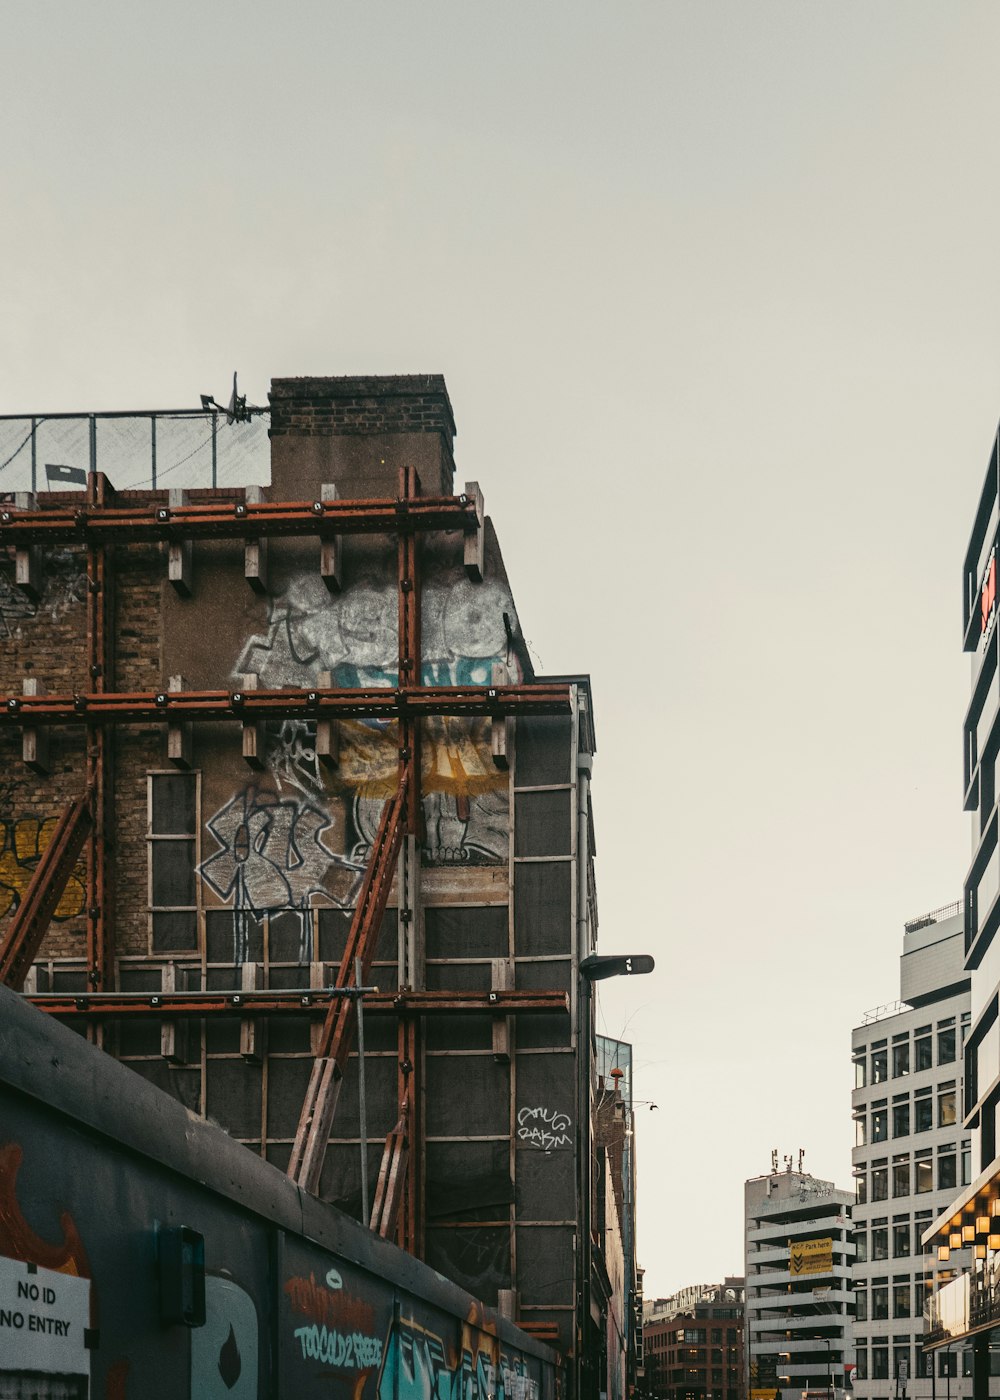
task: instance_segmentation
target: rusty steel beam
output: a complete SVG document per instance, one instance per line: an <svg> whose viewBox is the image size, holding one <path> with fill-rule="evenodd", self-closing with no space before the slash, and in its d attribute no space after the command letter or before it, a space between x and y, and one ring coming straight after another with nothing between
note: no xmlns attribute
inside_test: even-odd
<svg viewBox="0 0 1000 1400"><path fill-rule="evenodd" d="M323 1162L346 1065L356 1030L356 1014L350 998L332 999L323 1026L286 1174L311 1194L318 1194ZM351 984L359 958L363 978L367 978L372 963L381 922L387 903L403 832L408 783L404 773L396 793L385 804L347 939L336 985L343 988Z"/></svg>
<svg viewBox="0 0 1000 1400"><path fill-rule="evenodd" d="M84 796L70 803L63 812L41 856L19 906L15 912L0 948L0 983L19 991L36 956L93 823L89 796Z"/></svg>
<svg viewBox="0 0 1000 1400"><path fill-rule="evenodd" d="M213 992L79 992L41 993L25 998L41 1009L58 1016L99 1018L127 1018L187 1016L202 1017L266 1015L326 1017L333 1003L342 1000L329 989ZM560 990L474 991L413 991L377 990L364 992L365 1014L392 1014L402 1017L480 1013L509 1014L568 1013L568 995Z"/></svg>
<svg viewBox="0 0 1000 1400"><path fill-rule="evenodd" d="M88 848L86 891L88 982L92 989L103 991L113 984L115 939L113 890L109 872L108 845L114 838L114 789L115 745L99 723L88 720L86 732L86 770L88 787L93 795L93 830ZM114 682L114 637L115 584L113 546L101 540L87 540L87 666L95 694L102 697ZM90 473L87 485L88 510L104 511L113 504L116 493L104 473Z"/></svg>
<svg viewBox="0 0 1000 1400"><path fill-rule="evenodd" d="M112 507L90 500L76 508L61 506L51 509L19 510L9 505L0 510L0 544L18 546L115 541L132 543L195 539L254 538L273 536L333 535L448 530L474 533L479 525L475 498L464 495L413 499L327 500L249 503L233 500L175 506L155 504Z"/></svg>
<svg viewBox="0 0 1000 1400"><path fill-rule="evenodd" d="M0 697L0 725L106 724L238 719L242 722L272 718L405 718L437 715L460 716L550 715L570 713L570 689L567 684L542 682L518 686L499 686L368 688L297 690L126 692L106 692Z"/></svg>

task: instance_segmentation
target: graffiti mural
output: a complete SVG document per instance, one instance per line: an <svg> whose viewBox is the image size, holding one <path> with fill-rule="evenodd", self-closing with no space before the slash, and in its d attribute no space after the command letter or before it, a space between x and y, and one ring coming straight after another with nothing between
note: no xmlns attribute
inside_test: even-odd
<svg viewBox="0 0 1000 1400"><path fill-rule="evenodd" d="M24 1160L23 1148L16 1142L8 1142L0 1147L0 1254L60 1273L89 1279L91 1273L83 1243L72 1215L66 1210L59 1217L60 1239L50 1242L39 1236L26 1221L17 1198L17 1179Z"/></svg>
<svg viewBox="0 0 1000 1400"><path fill-rule="evenodd" d="M524 1144L538 1148L547 1154L554 1150L572 1146L569 1117L563 1112L541 1106L533 1107L522 1107L518 1112L517 1138Z"/></svg>
<svg viewBox="0 0 1000 1400"><path fill-rule="evenodd" d="M333 596L317 576L310 574L293 578L284 593L270 597L267 630L248 639L233 670L233 679L244 673L256 674L263 688L316 685L320 672L328 671L337 687L394 687L398 684L396 587L362 581ZM507 778L491 761L488 720L428 719L423 727L422 782L426 836L424 859L433 864L486 864L506 862L508 850ZM489 685L495 662L509 664L514 681L521 677L508 646L514 603L508 590L497 582L472 583L457 569L433 577L422 590L422 683L435 686ZM381 721L350 721L340 724L340 764L329 780L330 793L349 805L349 850L352 861L365 862L385 799L395 791L398 766L398 725ZM278 787L321 793L323 783L314 748L315 726L293 721L269 732L266 761Z"/></svg>
<svg viewBox="0 0 1000 1400"><path fill-rule="evenodd" d="M83 604L86 598L86 572L82 555L66 550L57 550L46 554L42 566L41 598L37 603L31 599L4 574L0 572L0 630L8 639L21 635L22 624L29 622L42 612L54 621L74 607Z"/></svg>
<svg viewBox="0 0 1000 1400"><path fill-rule="evenodd" d="M457 1355L449 1355L449 1348L441 1337L410 1319L401 1318L392 1324L377 1388L378 1400L538 1400L540 1386L528 1373L523 1358L500 1353L498 1366L489 1339L473 1329L464 1328L462 1344Z"/></svg>
<svg viewBox="0 0 1000 1400"><path fill-rule="evenodd" d="M337 1370L367 1372L376 1369L382 1362L383 1341L376 1333L374 1309L371 1305L342 1292L342 1282L334 1289L318 1283L314 1273L307 1277L294 1276L285 1281L284 1290L294 1313L306 1319L293 1329L294 1338L300 1347L302 1360L313 1360Z"/></svg>
<svg viewBox="0 0 1000 1400"><path fill-rule="evenodd" d="M236 795L205 823L218 846L218 850L201 863L200 876L223 902L231 903L234 913L234 963L241 964L247 959L250 920L267 911L290 910L298 913L301 926L299 962L312 961L314 948L314 902L344 903L332 893L328 879L334 867L348 872L352 892L363 871L329 849L321 838L330 825L329 817L322 809L307 799L283 798L251 785Z"/></svg>
<svg viewBox="0 0 1000 1400"><path fill-rule="evenodd" d="M0 821L0 918L19 907L41 856L48 846L57 823L57 818L24 817L19 819ZM74 867L54 914L55 920L64 921L80 915L85 907L86 870L82 857Z"/></svg>

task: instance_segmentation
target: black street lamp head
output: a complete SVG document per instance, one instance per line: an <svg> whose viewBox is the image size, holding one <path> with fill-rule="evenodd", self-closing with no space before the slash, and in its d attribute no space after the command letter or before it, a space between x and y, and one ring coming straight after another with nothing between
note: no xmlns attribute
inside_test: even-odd
<svg viewBox="0 0 1000 1400"><path fill-rule="evenodd" d="M655 963L652 955L615 955L601 956L593 954L581 961L579 968L580 974L590 982L618 976L648 974L654 970Z"/></svg>

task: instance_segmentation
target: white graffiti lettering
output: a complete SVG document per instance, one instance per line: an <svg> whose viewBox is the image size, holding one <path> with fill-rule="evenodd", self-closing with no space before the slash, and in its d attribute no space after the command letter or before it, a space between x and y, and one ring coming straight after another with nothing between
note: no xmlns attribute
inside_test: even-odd
<svg viewBox="0 0 1000 1400"><path fill-rule="evenodd" d="M553 1150L571 1145L570 1120L566 1114L553 1109L538 1106L521 1108L518 1113L518 1137L521 1141L537 1147L547 1153Z"/></svg>
<svg viewBox="0 0 1000 1400"><path fill-rule="evenodd" d="M357 1332L345 1333L314 1324L294 1329L294 1335L301 1345L302 1357L319 1361L324 1364L342 1369L369 1370L381 1365L383 1344L380 1339Z"/></svg>

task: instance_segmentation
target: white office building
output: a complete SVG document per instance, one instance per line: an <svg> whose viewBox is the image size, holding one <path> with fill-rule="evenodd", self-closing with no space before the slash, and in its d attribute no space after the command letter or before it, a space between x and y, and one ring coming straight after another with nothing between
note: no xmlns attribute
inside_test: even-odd
<svg viewBox="0 0 1000 1400"><path fill-rule="evenodd" d="M842 1392L845 1382L845 1367L851 1363L853 1321L851 1279L854 1250L850 1213L854 1194L800 1170L793 1170L791 1159L786 1159L785 1170L778 1170L776 1152L772 1173L745 1182L745 1346L747 1391L777 1389L780 1400L800 1400L804 1393L832 1398Z"/></svg>
<svg viewBox="0 0 1000 1400"><path fill-rule="evenodd" d="M934 1262L931 1249L922 1247L921 1236L971 1175L970 1137L961 1127L962 1046L970 1015L969 974L965 971L962 906L960 902L906 923L900 965L900 1001L869 1013L851 1035L856 1084L853 1105L856 1146L853 1153L856 1201L852 1211L856 1250L853 1272L855 1312L855 1354L854 1391L859 1400L875 1400L906 1395L909 1400L967 1396L971 1393L972 1353L960 1349L938 1352L936 1388L930 1373L930 1354L921 1353L924 1301L933 1284Z"/></svg>

